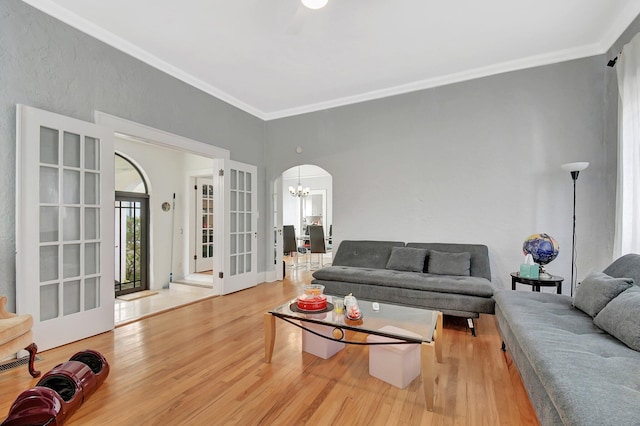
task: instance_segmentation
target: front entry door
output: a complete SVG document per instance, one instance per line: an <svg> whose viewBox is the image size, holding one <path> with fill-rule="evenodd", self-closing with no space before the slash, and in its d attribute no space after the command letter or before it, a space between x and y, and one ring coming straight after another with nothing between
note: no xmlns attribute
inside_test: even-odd
<svg viewBox="0 0 640 426"><path fill-rule="evenodd" d="M113 257L114 153L112 133L97 125L29 107L17 105L16 191L16 303L18 312L31 314L34 320L33 334L41 351L59 346L110 330L114 327Z"/></svg>
<svg viewBox="0 0 640 426"><path fill-rule="evenodd" d="M118 296L148 289L148 196L140 194L116 192L115 205L115 290L115 295Z"/></svg>

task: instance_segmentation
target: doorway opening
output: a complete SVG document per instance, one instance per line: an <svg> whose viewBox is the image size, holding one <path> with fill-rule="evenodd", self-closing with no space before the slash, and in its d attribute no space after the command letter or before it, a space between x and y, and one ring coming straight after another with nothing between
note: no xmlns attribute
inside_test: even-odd
<svg viewBox="0 0 640 426"><path fill-rule="evenodd" d="M331 263L333 242L333 209L332 176L324 169L314 165L306 164L292 167L284 171L277 183L276 194L281 193L281 200L276 202L278 197L274 198L274 212L275 228L281 231L275 233L276 259L276 266L284 261L284 268L276 268L276 276L281 279L280 274L294 273L299 270L317 269L323 265ZM311 248L310 227L321 227L324 238L324 251ZM285 226L294 228L295 242L283 242L284 235L282 231Z"/></svg>

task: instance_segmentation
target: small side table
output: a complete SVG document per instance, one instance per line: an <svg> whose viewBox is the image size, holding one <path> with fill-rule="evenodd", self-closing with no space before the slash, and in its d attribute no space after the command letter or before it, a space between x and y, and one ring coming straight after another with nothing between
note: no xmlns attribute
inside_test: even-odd
<svg viewBox="0 0 640 426"><path fill-rule="evenodd" d="M539 279L521 277L518 271L510 274L512 279L512 290L516 290L516 283L520 283L532 286L532 291L540 292L540 287L556 287L556 293L561 295L562 291L562 284L564 277L552 275L548 278L537 278Z"/></svg>

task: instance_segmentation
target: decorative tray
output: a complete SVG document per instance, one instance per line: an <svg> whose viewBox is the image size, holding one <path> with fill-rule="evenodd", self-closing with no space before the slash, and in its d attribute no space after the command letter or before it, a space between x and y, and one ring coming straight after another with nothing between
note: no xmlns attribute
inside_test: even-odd
<svg viewBox="0 0 640 426"><path fill-rule="evenodd" d="M333 311L334 307L333 303L328 302L325 308L317 310L306 310L299 308L296 302L292 302L289 307L292 312L304 313L309 314L313 314L324 313Z"/></svg>

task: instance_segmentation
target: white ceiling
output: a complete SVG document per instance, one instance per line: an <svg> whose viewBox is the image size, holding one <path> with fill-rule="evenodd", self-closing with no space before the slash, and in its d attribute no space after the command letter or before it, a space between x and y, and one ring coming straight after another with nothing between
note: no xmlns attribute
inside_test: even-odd
<svg viewBox="0 0 640 426"><path fill-rule="evenodd" d="M307 9L296 0L23 0L47 13L204 91L265 120L288 116L426 88L503 72L604 53L640 12L640 1L636 0L353 0L330 0L326 8L314 11Z"/></svg>

